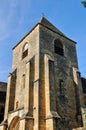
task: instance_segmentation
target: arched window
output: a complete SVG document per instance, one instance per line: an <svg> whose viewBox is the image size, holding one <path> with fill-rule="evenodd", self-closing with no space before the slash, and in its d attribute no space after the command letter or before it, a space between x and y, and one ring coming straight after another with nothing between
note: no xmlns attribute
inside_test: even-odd
<svg viewBox="0 0 86 130"><path fill-rule="evenodd" d="M54 42L54 51L55 53L60 55L63 56L64 54L63 46L60 40L58 39L57 38Z"/></svg>
<svg viewBox="0 0 86 130"><path fill-rule="evenodd" d="M19 130L20 124L20 117L17 116L13 118L8 128L8 130Z"/></svg>
<svg viewBox="0 0 86 130"><path fill-rule="evenodd" d="M28 43L26 43L23 48L22 59L26 57L28 54L28 50L29 46Z"/></svg>

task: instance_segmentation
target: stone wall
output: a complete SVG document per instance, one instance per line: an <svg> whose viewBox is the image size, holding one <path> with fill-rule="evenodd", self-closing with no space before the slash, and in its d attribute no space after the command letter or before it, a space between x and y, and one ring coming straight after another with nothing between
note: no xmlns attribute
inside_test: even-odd
<svg viewBox="0 0 86 130"><path fill-rule="evenodd" d="M83 94L83 98L85 106L86 106L86 79L84 78L82 78L82 86Z"/></svg>
<svg viewBox="0 0 86 130"><path fill-rule="evenodd" d="M8 130L12 129L27 130L27 129L34 130L72 130L82 126L81 105L82 107L82 94L81 79L78 67L76 51L76 46L75 42L74 42L65 36L45 19L43 18L41 22L42 23L39 23L31 30L29 34L24 37L13 49L13 56L12 73L9 75L8 80L7 95L6 99L5 116L4 121L5 119L8 123ZM63 55L59 54L56 53L54 44L56 39L59 39L63 47L59 49L61 50L62 49L63 53ZM22 58L22 56L24 48L26 43L28 43L28 49L24 54ZM45 21L44 23L42 22Z"/></svg>
<svg viewBox="0 0 86 130"><path fill-rule="evenodd" d="M7 83L1 82L0 83L0 123L3 121L4 117L4 111L5 107L6 93L7 87Z"/></svg>
<svg viewBox="0 0 86 130"><path fill-rule="evenodd" d="M61 129L67 129L66 126L67 123L69 125L71 129L75 127L75 128L81 126L82 126L81 120L77 119L80 118L77 116L81 116L81 112L80 107L81 107L79 94L79 87L81 87L81 85L77 86L77 85L74 80L73 69L73 68L77 68L78 71L77 55L76 52L76 47L75 43L65 38L46 28L42 26L40 26L40 35L39 39L40 43L40 66L41 70L46 66L43 66L42 62L46 60L44 60L45 54L48 58L48 68L46 69L50 69L48 71L49 77L45 77L50 79L46 79L45 83L47 87L48 85L46 82L49 82L49 88L48 87L45 91L48 89L49 89L49 92L46 92L47 96L47 97L44 94L43 98L45 96L45 98L51 98L48 100L46 106L42 105L41 111L45 112L44 115L49 117L50 119L50 114L49 116L47 112L50 108L50 113L58 113L58 114L61 119L57 122L57 126L62 126L61 124L63 121L64 119L64 128ZM54 52L54 41L59 38L60 39L63 45L64 52L64 56L59 55ZM63 81L64 89L64 95L60 95L60 91L59 84L61 80ZM40 71L41 79L40 79L43 83L44 77L43 79L44 72L46 76L47 74L47 70L46 72L42 71ZM41 103L44 102L42 97L40 100ZM39 91L42 93L43 89ZM49 101L50 104L48 104L48 101ZM45 111L43 110L45 107ZM76 80L80 80L80 77L79 79ZM46 64L45 62L44 64ZM80 91L81 93L81 90ZM51 106L48 106L49 105ZM58 123L59 122L61 123Z"/></svg>

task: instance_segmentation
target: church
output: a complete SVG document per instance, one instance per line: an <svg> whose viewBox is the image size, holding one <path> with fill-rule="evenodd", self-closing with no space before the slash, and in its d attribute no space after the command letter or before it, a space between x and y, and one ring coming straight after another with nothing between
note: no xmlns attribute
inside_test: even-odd
<svg viewBox="0 0 86 130"><path fill-rule="evenodd" d="M43 16L41 19L30 31L18 44L14 46L13 50L13 54L12 73L10 73L8 77L8 81L6 99L4 119L0 126L0 130L84 130L84 124L83 120L86 116L84 115L85 107L83 102L82 87L81 78L78 66L76 50L76 42L72 40L65 35L51 23Z"/></svg>

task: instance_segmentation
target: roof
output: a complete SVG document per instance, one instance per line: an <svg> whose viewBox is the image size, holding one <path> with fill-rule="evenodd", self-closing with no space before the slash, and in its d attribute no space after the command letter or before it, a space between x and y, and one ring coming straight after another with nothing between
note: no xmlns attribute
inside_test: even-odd
<svg viewBox="0 0 86 130"><path fill-rule="evenodd" d="M47 28L52 31L62 36L75 43L76 43L76 42L70 39L66 36L58 29L44 17L42 17L40 21L29 31L29 33L25 35L15 47L14 45L14 49L13 47L14 50L16 46L21 43L21 41L23 41L26 37L27 36L33 31L36 26L40 24L41 25L45 27L46 28Z"/></svg>
<svg viewBox="0 0 86 130"><path fill-rule="evenodd" d="M62 35L66 37L62 32L51 23L44 17L42 17L40 21L39 22L39 23L52 30L55 32L60 33L58 34Z"/></svg>

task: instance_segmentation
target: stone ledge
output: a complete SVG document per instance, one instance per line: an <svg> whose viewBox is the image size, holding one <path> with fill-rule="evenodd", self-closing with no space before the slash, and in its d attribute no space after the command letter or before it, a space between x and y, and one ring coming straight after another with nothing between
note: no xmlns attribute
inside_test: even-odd
<svg viewBox="0 0 86 130"><path fill-rule="evenodd" d="M19 111L25 108L23 107L16 109L12 111L9 111L8 114L15 113L13 112Z"/></svg>
<svg viewBox="0 0 86 130"><path fill-rule="evenodd" d="M57 112L55 111L51 111L46 117L45 119L48 120L46 119L58 118L60 119L61 118Z"/></svg>
<svg viewBox="0 0 86 130"><path fill-rule="evenodd" d="M8 126L7 120L3 121L2 121L0 125L1 126L6 125L4 126Z"/></svg>
<svg viewBox="0 0 86 130"><path fill-rule="evenodd" d="M76 128L72 130L86 130L86 128L80 127L81 128Z"/></svg>
<svg viewBox="0 0 86 130"><path fill-rule="evenodd" d="M34 120L34 118L30 116L22 116L24 117L20 118L20 120L27 119Z"/></svg>

